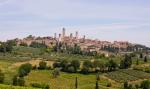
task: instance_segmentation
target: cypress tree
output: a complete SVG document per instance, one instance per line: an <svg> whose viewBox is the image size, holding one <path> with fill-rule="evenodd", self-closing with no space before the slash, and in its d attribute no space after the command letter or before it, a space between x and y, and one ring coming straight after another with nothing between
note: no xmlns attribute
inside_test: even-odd
<svg viewBox="0 0 150 89"><path fill-rule="evenodd" d="M96 81L96 84L95 89L99 89L98 81Z"/></svg>
<svg viewBox="0 0 150 89"><path fill-rule="evenodd" d="M147 60L147 56L144 57L144 62L145 62L149 61Z"/></svg>
<svg viewBox="0 0 150 89"><path fill-rule="evenodd" d="M75 88L77 89L78 87L78 81L76 76L75 83Z"/></svg>

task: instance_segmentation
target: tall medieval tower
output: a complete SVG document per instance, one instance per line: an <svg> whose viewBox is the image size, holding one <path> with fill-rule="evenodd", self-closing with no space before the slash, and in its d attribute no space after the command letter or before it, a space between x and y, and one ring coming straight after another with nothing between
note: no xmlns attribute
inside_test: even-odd
<svg viewBox="0 0 150 89"><path fill-rule="evenodd" d="M63 28L62 33L62 38L64 38L66 34L66 30L67 29Z"/></svg>

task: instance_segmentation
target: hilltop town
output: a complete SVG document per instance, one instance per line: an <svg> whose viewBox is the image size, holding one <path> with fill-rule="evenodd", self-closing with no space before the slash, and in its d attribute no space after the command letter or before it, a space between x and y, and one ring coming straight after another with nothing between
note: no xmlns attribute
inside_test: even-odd
<svg viewBox="0 0 150 89"><path fill-rule="evenodd" d="M74 36L72 32L68 37L66 34L66 30L64 27L61 34L54 33L54 36L42 37L37 37L30 35L27 37L23 39L16 39L17 45L19 45L23 43L27 44L28 46L33 42L42 43L48 46L48 47L52 47L56 45L58 43L62 43L66 44L70 46L74 46L74 44L78 44L76 45L80 46L81 50L87 51L100 53L104 53L108 55L108 53L123 53L132 52L136 52L140 51L140 52L144 51L148 51L149 48L145 46L142 45L129 43L128 41L113 41L115 42L103 41L97 40L87 39L85 35L83 37L79 37L79 34L77 30L75 33L75 34Z"/></svg>

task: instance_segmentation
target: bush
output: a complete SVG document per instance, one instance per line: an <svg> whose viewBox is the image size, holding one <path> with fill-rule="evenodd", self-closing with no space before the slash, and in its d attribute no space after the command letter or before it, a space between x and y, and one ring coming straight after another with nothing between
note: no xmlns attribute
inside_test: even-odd
<svg viewBox="0 0 150 89"><path fill-rule="evenodd" d="M63 59L62 61L61 59L60 65L62 69L62 71L67 71L67 68L69 64L69 61L65 59Z"/></svg>
<svg viewBox="0 0 150 89"><path fill-rule="evenodd" d="M68 67L68 68L67 72L74 73L76 72L75 68L72 66Z"/></svg>
<svg viewBox="0 0 150 89"><path fill-rule="evenodd" d="M52 72L53 77L56 78L60 75L60 70L57 68L53 70L55 71Z"/></svg>
<svg viewBox="0 0 150 89"><path fill-rule="evenodd" d="M78 72L77 71L80 67L80 61L78 60L72 60L71 62L71 66L74 67L74 72ZM72 67L72 69L73 69L73 68Z"/></svg>
<svg viewBox="0 0 150 89"><path fill-rule="evenodd" d="M141 88L144 89L149 89L150 87L150 82L147 80L143 81L141 84Z"/></svg>
<svg viewBox="0 0 150 89"><path fill-rule="evenodd" d="M36 88L49 89L50 88L49 85L45 84L33 83L32 82L31 86Z"/></svg>
<svg viewBox="0 0 150 89"><path fill-rule="evenodd" d="M144 71L148 73L150 73L150 68L145 68Z"/></svg>
<svg viewBox="0 0 150 89"><path fill-rule="evenodd" d="M27 43L21 42L20 45L21 46L27 47L29 45Z"/></svg>
<svg viewBox="0 0 150 89"><path fill-rule="evenodd" d="M29 63L25 63L27 64L23 64L19 67L19 71L18 72L20 77L23 77L27 75L32 69L32 65Z"/></svg>
<svg viewBox="0 0 150 89"><path fill-rule="evenodd" d="M17 85L22 86L26 85L25 84L25 81L23 77L19 77L17 80Z"/></svg>
<svg viewBox="0 0 150 89"><path fill-rule="evenodd" d="M89 68L85 67L83 67L81 71L82 74L88 74L90 70Z"/></svg>
<svg viewBox="0 0 150 89"><path fill-rule="evenodd" d="M53 68L56 68L59 67L57 68L61 67L59 62L54 62L53 64Z"/></svg>
<svg viewBox="0 0 150 89"><path fill-rule="evenodd" d="M0 71L0 83L3 83L4 81L4 76L5 78L4 73L2 73L1 69Z"/></svg>
<svg viewBox="0 0 150 89"><path fill-rule="evenodd" d="M20 76L16 75L13 77L13 85L18 86L24 86L25 85L25 81L23 77L18 77Z"/></svg>
<svg viewBox="0 0 150 89"><path fill-rule="evenodd" d="M110 81L107 85L107 87L111 87L112 85Z"/></svg>
<svg viewBox="0 0 150 89"><path fill-rule="evenodd" d="M47 68L47 63L45 61L41 61L39 64L38 70L39 69L41 69L42 70Z"/></svg>
<svg viewBox="0 0 150 89"><path fill-rule="evenodd" d="M37 48L47 48L47 45L44 43L32 42L30 45L30 47Z"/></svg>
<svg viewBox="0 0 150 89"><path fill-rule="evenodd" d="M32 70L36 70L37 68L37 66L35 64L32 68Z"/></svg>
<svg viewBox="0 0 150 89"><path fill-rule="evenodd" d="M87 68L92 68L93 67L93 63L91 61L87 60L83 62L83 66Z"/></svg>
<svg viewBox="0 0 150 89"><path fill-rule="evenodd" d="M13 78L13 85L17 86L18 84L18 75L15 75Z"/></svg>

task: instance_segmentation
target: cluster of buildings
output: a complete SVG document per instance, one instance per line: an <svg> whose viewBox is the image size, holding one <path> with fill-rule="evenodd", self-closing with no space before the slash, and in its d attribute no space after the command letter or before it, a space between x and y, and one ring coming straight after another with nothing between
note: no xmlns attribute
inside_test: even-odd
<svg viewBox="0 0 150 89"><path fill-rule="evenodd" d="M52 47L50 46L54 46L57 42L67 43L65 44L72 46L75 44L79 45L81 49L82 50L93 51L102 52L101 48L102 50L105 46L106 48L108 47L122 49L127 49L127 47L134 45L130 43L125 41L116 41L112 42L106 41L95 40L89 39L86 38L85 35L83 37L79 37L79 33L77 32L75 32L74 36L73 33L70 33L70 35L66 35L66 30L64 27L62 30L62 33L60 34L55 33L53 37L35 37L31 35L23 39L17 39L17 43L18 45L22 43L27 43L25 44L29 45L33 42L37 42L47 44L45 45Z"/></svg>

